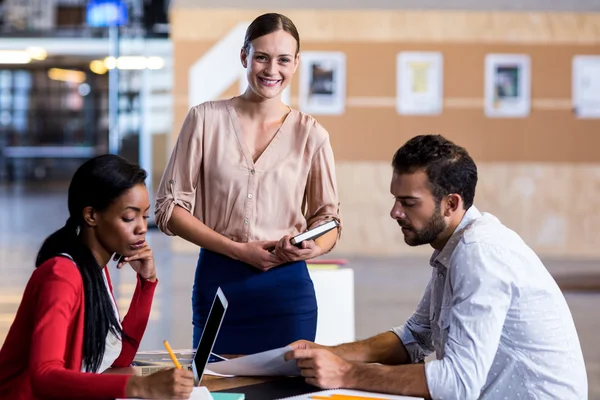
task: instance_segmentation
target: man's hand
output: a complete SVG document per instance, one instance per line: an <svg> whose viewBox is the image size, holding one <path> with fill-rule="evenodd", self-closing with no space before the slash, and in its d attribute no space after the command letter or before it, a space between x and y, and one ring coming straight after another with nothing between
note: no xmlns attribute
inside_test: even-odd
<svg viewBox="0 0 600 400"><path fill-rule="evenodd" d="M302 375L307 383L324 389L339 388L352 388L354 364L339 357L326 348L310 348L315 343L302 341L302 343L295 342L296 348L285 355L285 360L295 359Z"/></svg>
<svg viewBox="0 0 600 400"><path fill-rule="evenodd" d="M332 351L332 348L328 346L318 344L310 341L304 340L299 340L288 345L294 350L301 349L327 349L331 351ZM292 358L293 358L293 352L288 352L285 356L286 361Z"/></svg>

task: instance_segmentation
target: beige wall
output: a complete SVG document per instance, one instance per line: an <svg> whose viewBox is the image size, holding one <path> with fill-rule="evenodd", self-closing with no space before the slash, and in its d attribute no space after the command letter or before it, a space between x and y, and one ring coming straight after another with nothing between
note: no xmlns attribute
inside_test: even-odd
<svg viewBox="0 0 600 400"><path fill-rule="evenodd" d="M404 245L398 227L390 218L391 197L389 193L390 161L394 150L412 135L428 132L441 133L467 147L478 163L481 175L475 203L482 210L494 213L543 255L589 257L600 257L600 236L593 231L600 221L600 211L594 196L600 188L600 121L573 119L570 99L571 59L574 54L600 54L600 14L588 14L370 11L366 10L283 10L295 22L301 34L303 50L327 49L344 51L348 56L347 111L343 116L317 118L330 132L335 153L344 227L342 239L334 251L339 253L384 254L428 253L430 249L423 247L415 249ZM175 127L170 145L174 142L187 108L188 68L237 23L250 20L266 10L186 9L171 12L175 70ZM395 54L404 49L438 50L444 53L444 112L438 117L401 117L395 112ZM483 58L487 52L529 53L532 59L532 112L528 118L515 120L490 120L483 116ZM175 248L182 251L197 251L191 246L175 239ZM296 105L295 80L292 84L292 105ZM235 86L221 96L236 95ZM377 60L376 69L366 61Z"/></svg>

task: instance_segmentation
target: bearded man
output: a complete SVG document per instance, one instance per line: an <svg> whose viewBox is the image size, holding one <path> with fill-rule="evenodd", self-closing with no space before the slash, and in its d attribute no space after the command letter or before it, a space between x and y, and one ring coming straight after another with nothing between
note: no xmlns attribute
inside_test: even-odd
<svg viewBox="0 0 600 400"><path fill-rule="evenodd" d="M345 388L435 399L588 399L588 386L584 361L576 329L567 303L557 284L533 250L513 231L506 227L493 215L481 212L473 205L478 176L476 164L465 149L438 135L423 135L412 138L395 153L392 164L391 192L394 198L391 216L402 229L404 240L410 246L429 245L434 249L430 260L431 278L413 315L402 325L365 340L333 346L322 346L305 340L291 343L293 350L286 355L286 359L294 359L308 383L324 388ZM434 360L424 360L435 352Z"/></svg>

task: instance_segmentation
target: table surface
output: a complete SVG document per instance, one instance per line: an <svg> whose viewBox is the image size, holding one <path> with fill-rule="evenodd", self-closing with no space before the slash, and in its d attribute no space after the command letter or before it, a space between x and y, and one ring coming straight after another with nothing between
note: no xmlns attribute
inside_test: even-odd
<svg viewBox="0 0 600 400"><path fill-rule="evenodd" d="M209 391L213 392L230 389L262 383L268 382L276 380L282 380L286 378L282 377L221 377L209 375L205 375L201 382L201 386L206 386Z"/></svg>
<svg viewBox="0 0 600 400"><path fill-rule="evenodd" d="M218 391L237 388L238 387L253 385L263 383L279 380L285 380L286 378L281 376L267 377L250 377L244 376L228 377L224 377L209 375L204 375L200 384L202 386L206 386L209 391ZM136 370L135 367L127 367L125 368L111 368L103 373L114 374L136 374ZM224 357L230 359L240 357L240 355L224 355Z"/></svg>

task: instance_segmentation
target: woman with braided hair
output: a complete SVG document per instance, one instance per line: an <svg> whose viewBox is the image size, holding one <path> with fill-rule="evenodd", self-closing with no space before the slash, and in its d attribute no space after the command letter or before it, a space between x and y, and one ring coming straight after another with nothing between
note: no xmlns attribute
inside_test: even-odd
<svg viewBox="0 0 600 400"><path fill-rule="evenodd" d="M145 377L129 375L103 374L109 367L128 367L133 360L147 325L157 281L152 251L145 239L149 206L149 196L145 185L146 171L116 155L103 155L85 162L74 174L68 193L69 217L65 225L47 238L38 253L34 271L25 289L21 303L0 353L0 399L29 400L51 398L69 399L144 398L188 398L193 388L193 377L191 371L167 369ZM119 259L118 269L127 264L137 273L137 285L127 314L121 322L107 266L112 256Z"/></svg>

